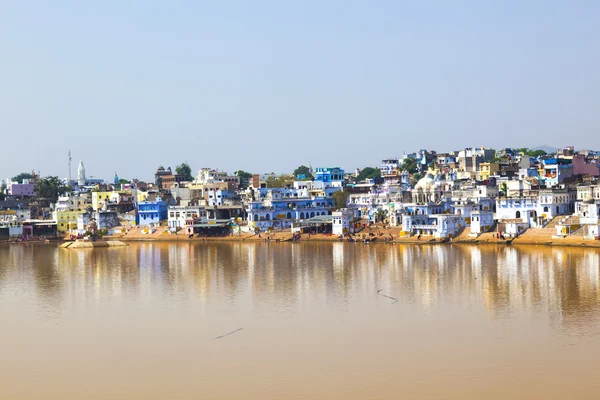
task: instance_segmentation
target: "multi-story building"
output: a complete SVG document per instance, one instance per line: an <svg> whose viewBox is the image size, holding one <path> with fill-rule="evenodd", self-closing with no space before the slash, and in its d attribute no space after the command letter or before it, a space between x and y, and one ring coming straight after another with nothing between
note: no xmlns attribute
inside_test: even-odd
<svg viewBox="0 0 600 400"><path fill-rule="evenodd" d="M182 229L186 227L186 220L193 219L193 220L202 219L206 219L207 213L203 206L170 206L168 209L168 224L169 228L173 229Z"/></svg>
<svg viewBox="0 0 600 400"><path fill-rule="evenodd" d="M457 161L459 165L459 169L464 172L476 172L480 163L492 161L495 156L495 150L481 147L482 148L469 148L462 150L458 151Z"/></svg>
<svg viewBox="0 0 600 400"><path fill-rule="evenodd" d="M247 219L248 225L259 231L263 231L271 229L279 229L290 228L293 222L299 220L303 220L322 215L330 215L333 202L332 198L322 197L308 197L306 190L284 189L269 189L263 200L250 201L247 206Z"/></svg>
<svg viewBox="0 0 600 400"><path fill-rule="evenodd" d="M148 225L152 224L157 225L162 221L167 220L168 216L167 202L160 200L156 200L154 201L143 201L137 203L137 213L136 224L141 225Z"/></svg>
<svg viewBox="0 0 600 400"><path fill-rule="evenodd" d="M53 218L57 225L57 231L59 235L63 235L68 233L73 230L77 229L79 215L84 213L86 211L70 210L64 211L55 211L53 214Z"/></svg>
<svg viewBox="0 0 600 400"><path fill-rule="evenodd" d="M401 169L400 164L397 158L391 158L382 160L381 164L380 169L381 176L386 184L396 184L400 182Z"/></svg>
<svg viewBox="0 0 600 400"><path fill-rule="evenodd" d="M544 173L542 177L545 183L546 187L553 187L563 183L569 178L573 175L573 165L571 159L559 158L553 158L544 160Z"/></svg>

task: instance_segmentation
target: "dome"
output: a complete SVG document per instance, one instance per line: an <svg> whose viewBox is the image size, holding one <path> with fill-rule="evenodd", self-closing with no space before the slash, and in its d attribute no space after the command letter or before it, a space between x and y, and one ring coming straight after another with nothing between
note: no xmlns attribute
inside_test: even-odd
<svg viewBox="0 0 600 400"><path fill-rule="evenodd" d="M435 182L432 174L427 174L427 175L419 180L415 186L415 189L420 189L425 191L429 190L435 186Z"/></svg>

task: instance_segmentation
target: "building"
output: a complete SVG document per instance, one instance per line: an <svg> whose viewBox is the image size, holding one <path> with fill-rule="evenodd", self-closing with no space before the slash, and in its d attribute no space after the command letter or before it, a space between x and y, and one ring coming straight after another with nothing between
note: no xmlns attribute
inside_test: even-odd
<svg viewBox="0 0 600 400"><path fill-rule="evenodd" d="M79 215L84 213L84 211L78 211L66 210L64 211L54 211L53 218L57 225L57 231L59 235L64 235L78 228L78 221Z"/></svg>
<svg viewBox="0 0 600 400"><path fill-rule="evenodd" d="M382 160L380 168L380 172L385 184L396 184L400 182L401 169L400 164L397 158L390 158Z"/></svg>
<svg viewBox="0 0 600 400"><path fill-rule="evenodd" d="M333 204L333 199L326 197L310 197L306 190L301 190L281 188L273 188L271 189L258 189L261 190L266 190L266 194L262 199L248 202L247 209L247 218L248 226L255 231L264 231L274 229L281 229L290 228L293 222L299 220L303 220L318 216L330 215Z"/></svg>
<svg viewBox="0 0 600 400"><path fill-rule="evenodd" d="M404 234L413 235L428 235L440 239L446 239L456 237L465 226L465 222L461 215L443 214L439 214L435 215L403 215L402 230Z"/></svg>
<svg viewBox="0 0 600 400"><path fill-rule="evenodd" d="M170 206L168 209L168 227L171 229L183 229L187 226L186 221L191 219L194 220L207 220L207 212L203 206Z"/></svg>
<svg viewBox="0 0 600 400"><path fill-rule="evenodd" d="M488 180L491 176L495 175L499 172L500 168L499 164L498 163L488 162L483 162L479 164L479 180L484 181Z"/></svg>
<svg viewBox="0 0 600 400"><path fill-rule="evenodd" d="M176 174L169 174L167 175L161 175L161 185L159 186L159 190L162 189L167 189L167 190L180 186L178 185L185 181L185 177L184 175Z"/></svg>
<svg viewBox="0 0 600 400"><path fill-rule="evenodd" d="M545 183L546 187L551 188L563 183L567 180L573 176L573 165L571 159L557 158L553 158L544 160L544 172L542 177Z"/></svg>
<svg viewBox="0 0 600 400"><path fill-rule="evenodd" d="M344 208L333 212L332 215L332 233L335 235L342 235L351 234L355 232L354 225L355 219L354 212L348 209Z"/></svg>
<svg viewBox="0 0 600 400"><path fill-rule="evenodd" d="M35 183L30 183L28 179L24 179L22 184L17 183L13 183L9 185L8 190L9 195L16 197L35 197Z"/></svg>
<svg viewBox="0 0 600 400"><path fill-rule="evenodd" d="M160 200L153 201L143 201L137 203L137 212L136 225L149 225L151 224L158 225L160 222L168 219L168 213L167 202Z"/></svg>
<svg viewBox="0 0 600 400"><path fill-rule="evenodd" d="M168 176L172 176L171 166L166 169L162 166L160 166L155 173L155 186L157 190L161 190L163 187L163 177Z"/></svg>
<svg viewBox="0 0 600 400"><path fill-rule="evenodd" d="M108 229L120 226L120 221L119 221L117 213L112 211L99 211L95 212L85 212L77 214L77 227L78 233L83 233L87 231L91 220L94 220L97 229Z"/></svg>
<svg viewBox="0 0 600 400"><path fill-rule="evenodd" d="M472 211L471 214L470 230L471 234L479 235L479 234L487 232L492 229L495 223L494 220L494 213L491 211Z"/></svg>
<svg viewBox="0 0 600 400"><path fill-rule="evenodd" d="M464 172L477 172L479 168L479 164L483 162L489 162L493 160L496 153L494 149L487 149L483 147L479 148L469 148L459 151L456 160L458 164L459 169Z"/></svg>

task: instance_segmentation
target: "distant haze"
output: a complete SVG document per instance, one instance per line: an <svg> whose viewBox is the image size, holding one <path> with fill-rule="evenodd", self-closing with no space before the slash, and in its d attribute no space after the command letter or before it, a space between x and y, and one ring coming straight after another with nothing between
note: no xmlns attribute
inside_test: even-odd
<svg viewBox="0 0 600 400"><path fill-rule="evenodd" d="M600 103L600 1L411 2L319 1L288 2L270 1L191 2L113 1L100 2L34 1L3 2L0 18L0 131L2 135L2 178L34 169L45 175L68 176L67 151L73 150L73 177L79 160L84 161L88 175L110 179L115 171L122 177L150 180L158 165L174 167L187 159L194 172L206 166L228 170L242 169L251 172L290 172L301 164L353 168L378 165L381 159L421 149L449 151L469 146L504 147L531 147L543 144L581 148L600 148Z"/></svg>

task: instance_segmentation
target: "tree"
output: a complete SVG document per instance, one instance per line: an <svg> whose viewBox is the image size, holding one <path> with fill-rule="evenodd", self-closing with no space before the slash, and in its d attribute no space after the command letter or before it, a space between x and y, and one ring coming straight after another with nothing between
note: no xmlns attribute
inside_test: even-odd
<svg viewBox="0 0 600 400"><path fill-rule="evenodd" d="M176 173L183 176L185 181L192 181L193 179L191 172L191 168L187 162L183 162L183 163L177 166L176 169Z"/></svg>
<svg viewBox="0 0 600 400"><path fill-rule="evenodd" d="M127 184L131 183L130 181L126 179L121 178L118 180L118 184Z"/></svg>
<svg viewBox="0 0 600 400"><path fill-rule="evenodd" d="M409 179L409 183L410 183L413 188L419 180L423 178L423 174L419 173L415 173L411 175Z"/></svg>
<svg viewBox="0 0 600 400"><path fill-rule="evenodd" d="M543 150L533 150L535 151L530 151L528 155L532 157L537 157L542 156L548 154Z"/></svg>
<svg viewBox="0 0 600 400"><path fill-rule="evenodd" d="M33 178L32 174L28 173L20 173L20 174L12 178L12 181L22 184L24 179L31 179Z"/></svg>
<svg viewBox="0 0 600 400"><path fill-rule="evenodd" d="M401 170L409 172L411 174L417 173L418 169L418 163L416 159L412 158L405 158L401 166Z"/></svg>
<svg viewBox="0 0 600 400"><path fill-rule="evenodd" d="M312 180L314 177L311 172L309 167L305 166L306 165L301 165L292 172L295 177L304 176L304 177Z"/></svg>
<svg viewBox="0 0 600 400"><path fill-rule="evenodd" d="M242 181L249 181L252 177L252 173L247 172L242 170L238 170L234 172L234 175L238 176Z"/></svg>
<svg viewBox="0 0 600 400"><path fill-rule="evenodd" d="M344 208L348 205L347 204L350 193L344 190L338 190L332 194L332 198L337 209Z"/></svg>
<svg viewBox="0 0 600 400"><path fill-rule="evenodd" d="M3 190L0 190L0 201L6 200L5 199L5 195Z"/></svg>
<svg viewBox="0 0 600 400"><path fill-rule="evenodd" d="M506 182L502 182L501 186L500 187L501 191L502 191L504 196L507 196L507 184Z"/></svg>
<svg viewBox="0 0 600 400"><path fill-rule="evenodd" d="M252 178L252 173L247 172L242 170L238 170L234 172L234 175L238 176L240 179L240 188L243 188L247 187L249 183Z"/></svg>
<svg viewBox="0 0 600 400"><path fill-rule="evenodd" d="M361 181L368 179L373 179L380 178L381 176L379 168L365 167L366 168L362 169L358 176L356 177L356 181L360 182Z"/></svg>
<svg viewBox="0 0 600 400"><path fill-rule="evenodd" d="M52 202L56 202L59 196L72 189L68 186L64 185L62 181L56 176L50 176L38 179L35 184L35 195L37 199L46 199Z"/></svg>
<svg viewBox="0 0 600 400"><path fill-rule="evenodd" d="M378 209L375 214L375 222L384 222L387 216L387 210L382 209Z"/></svg>
<svg viewBox="0 0 600 400"><path fill-rule="evenodd" d="M273 175L268 177L266 181L266 184L268 188L278 188L287 187L293 185L295 178L293 175L285 174L281 174L283 175L275 176Z"/></svg>

